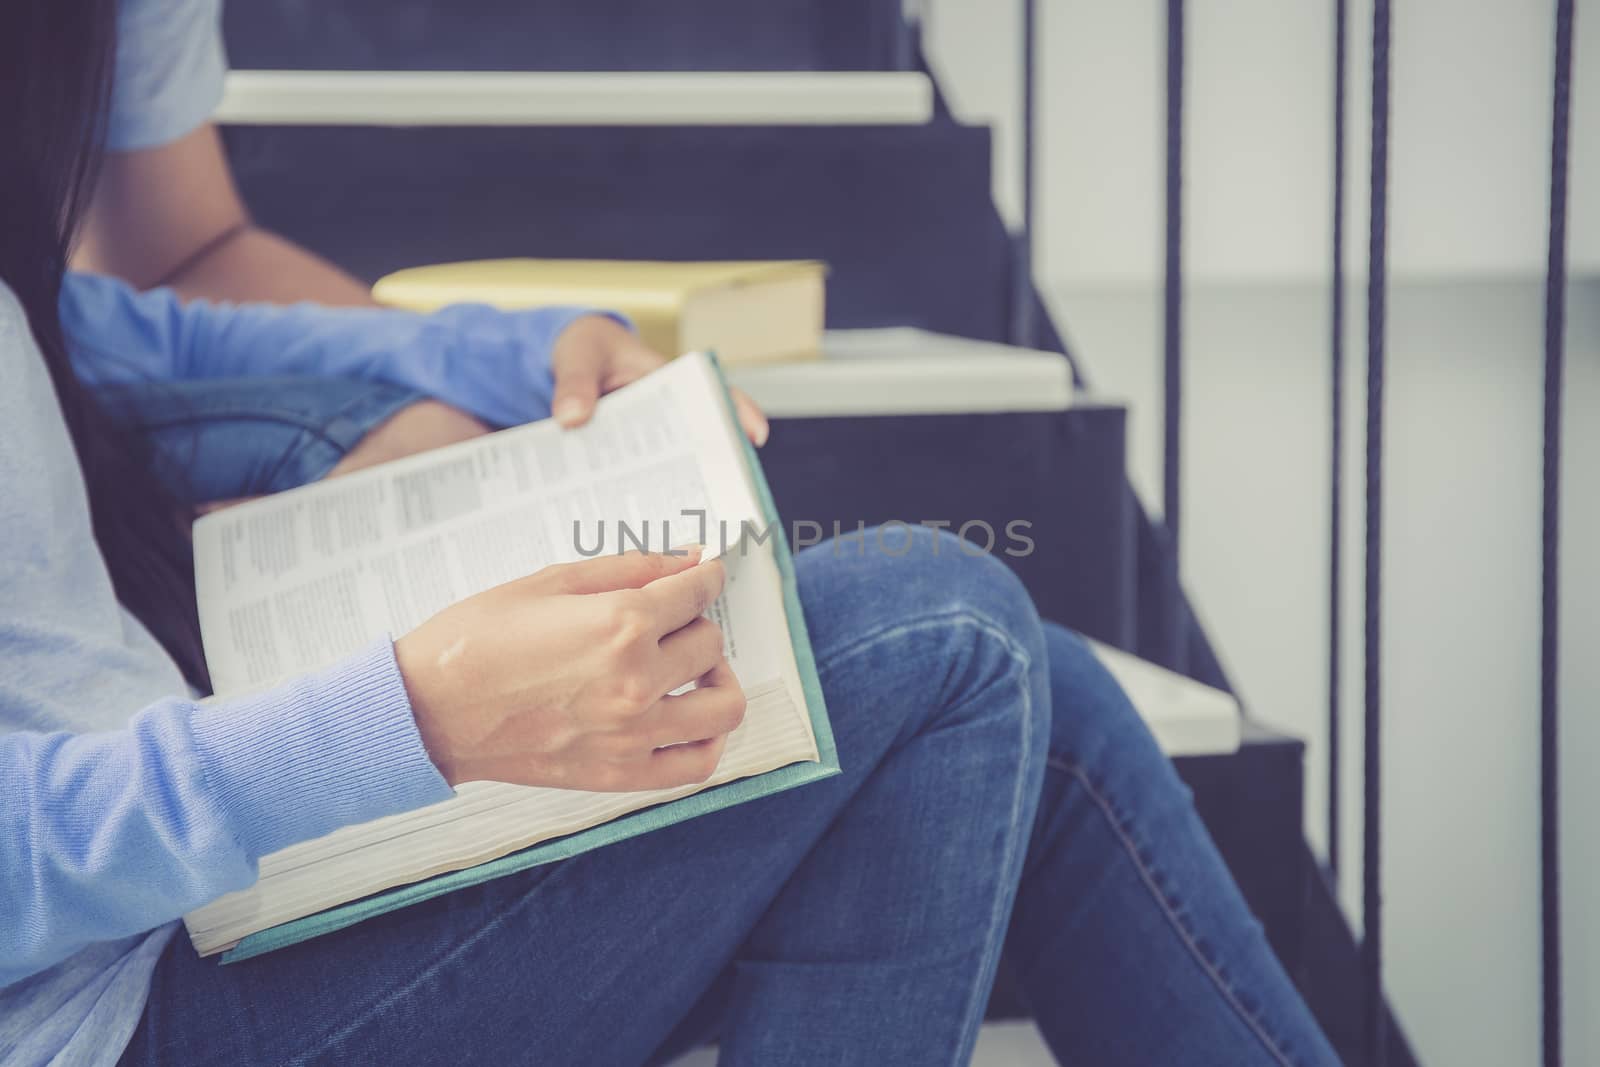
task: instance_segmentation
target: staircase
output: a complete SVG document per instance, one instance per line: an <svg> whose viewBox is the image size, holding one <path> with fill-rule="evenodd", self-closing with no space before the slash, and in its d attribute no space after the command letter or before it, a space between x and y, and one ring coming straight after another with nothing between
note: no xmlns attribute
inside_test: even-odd
<svg viewBox="0 0 1600 1067"><path fill-rule="evenodd" d="M368 279L417 263L506 256L672 259L819 258L830 264L828 324L831 328L910 326L979 340L1005 341L1018 284L1012 239L992 203L989 130L955 123L940 100L896 0L607 0L530 4L514 0L263 0L226 6L227 48L236 71L520 71L501 82L458 80L429 108L430 126L397 125L416 112L391 98L416 87L355 79L342 94L264 75L237 74L223 111L225 141L244 196L259 221ZM1045 614L1114 646L1151 655L1161 638L1154 585L1166 549L1125 480L1125 409L1087 396L1061 413L778 419L763 459L781 513L823 523L949 517L1033 520L1043 551L1013 563ZM1238 754L1178 760L1201 812L1273 943L1348 1060L1358 1046L1354 943L1302 840L1303 745L1251 722ZM1202 681L1229 688L1201 627L1190 619L1188 669ZM841 103L830 78L892 74ZM1032 287L1041 346L1063 349ZM1016 994L1002 980L991 1011L1017 1015ZM1392 1064L1413 1063L1396 1028Z"/></svg>
<svg viewBox="0 0 1600 1067"><path fill-rule="evenodd" d="M279 0L269 3L235 4L224 7L225 30L231 65L239 70L673 71L876 71L911 65L901 0L763 0L758 8L745 0L592 0L560 3L527 3L514 0L364 0Z"/></svg>

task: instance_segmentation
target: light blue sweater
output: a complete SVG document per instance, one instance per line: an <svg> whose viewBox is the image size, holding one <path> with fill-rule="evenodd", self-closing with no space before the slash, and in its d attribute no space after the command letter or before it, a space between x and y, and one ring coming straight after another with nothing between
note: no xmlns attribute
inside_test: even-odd
<svg viewBox="0 0 1600 1067"><path fill-rule="evenodd" d="M92 535L85 487L47 372L14 295L0 284L0 713L0 1063L106 1063L116 1061L141 1016L152 972L182 913L253 882L260 856L339 827L428 804L451 794L422 747L388 639L329 670L255 697L202 707L191 699L176 667L137 620L119 607ZM166 291L140 295L104 278L70 278L61 306L80 376L90 381L313 373L383 378L416 387L498 424L519 422L548 414L550 345L578 308L505 314L467 305L429 316L390 312L179 304Z"/></svg>

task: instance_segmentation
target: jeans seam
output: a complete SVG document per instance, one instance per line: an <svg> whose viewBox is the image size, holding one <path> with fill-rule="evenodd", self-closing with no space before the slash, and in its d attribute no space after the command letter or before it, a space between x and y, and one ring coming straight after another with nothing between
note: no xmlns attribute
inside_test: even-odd
<svg viewBox="0 0 1600 1067"><path fill-rule="evenodd" d="M1131 860L1142 882L1189 953L1229 1006L1281 1067L1294 1067L1295 1062L1254 1013L1247 1009L1230 983L1201 948L1196 936L1179 913L1179 909L1164 891L1135 843L1131 834L1108 800L1082 766L1049 755L1045 765L1074 777L1084 788Z"/></svg>
<svg viewBox="0 0 1600 1067"><path fill-rule="evenodd" d="M1019 840L1025 850L1029 835L1019 816L1024 799L1025 768L1032 753L1030 733L1035 715L1027 674L1032 665L1030 657L1002 634L1001 639L1011 652L1014 666L1020 666L1018 689L1023 711L1020 721L1020 758L1014 780L1009 819L1011 831L1008 835L1003 862L1007 877L1017 864ZM989 982L974 982L966 1009L966 1025L958 1055L969 1059L976 1040L976 1032L983 1022L983 1003L992 993L993 975L1009 924L1010 907L1005 903L1007 898L1001 897L995 900L986 934L986 943L992 947L985 965L990 971ZM1009 899L1014 902L1016 884L1013 880Z"/></svg>
<svg viewBox="0 0 1600 1067"><path fill-rule="evenodd" d="M929 629L952 622L971 627L1001 643L1009 657L1031 667L1031 657L1026 650L1016 643L1007 630L985 615L965 607L954 607L917 616L915 619L885 625L870 631L837 649L816 652L815 657L819 673L830 670L836 661L850 659L887 639L897 638L910 633Z"/></svg>
<svg viewBox="0 0 1600 1067"><path fill-rule="evenodd" d="M1001 859L1001 870L1011 871L1016 862L1019 842L1025 847L1027 833L1019 828L1019 815L1024 799L1025 775L1022 771L1032 754L1031 735L1035 711L1026 676L1032 667L1032 657L1006 630L984 615L964 607L948 609L876 629L839 649L817 655L820 672L828 671L841 660L848 660L886 640L948 624L970 627L982 635L998 642L1012 664L1011 675L1017 679L1023 712L1019 719L1020 733L1018 772L1015 776L1009 816L1010 833ZM959 1063L964 1052L968 1054L976 1039L976 1029L982 1022L979 1000L989 995L991 983L974 983L964 1013L966 1021L952 1063ZM985 943L992 946L1002 944L1009 911L998 898L989 918L985 936ZM999 956L992 951L984 966L991 968Z"/></svg>

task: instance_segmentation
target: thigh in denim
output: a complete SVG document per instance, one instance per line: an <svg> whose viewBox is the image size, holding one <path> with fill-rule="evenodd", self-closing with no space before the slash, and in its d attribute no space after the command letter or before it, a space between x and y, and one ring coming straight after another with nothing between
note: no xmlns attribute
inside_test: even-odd
<svg viewBox="0 0 1600 1067"><path fill-rule="evenodd" d="M326 475L366 434L402 409L427 397L415 390L388 383L342 378L284 377L135 383L99 387L94 394L107 414L147 449L153 470L181 502L196 503L276 492L314 481Z"/></svg>

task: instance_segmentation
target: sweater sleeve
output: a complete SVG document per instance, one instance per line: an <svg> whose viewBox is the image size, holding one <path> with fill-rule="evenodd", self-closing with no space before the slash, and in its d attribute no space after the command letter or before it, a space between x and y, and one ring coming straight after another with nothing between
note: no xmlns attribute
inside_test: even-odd
<svg viewBox="0 0 1600 1067"><path fill-rule="evenodd" d="M146 630L120 607L92 530L88 495L49 375L16 299L0 284L0 519L0 969L0 988L37 972L89 945L147 931L254 880L260 856L339 827L420 806L450 796L447 785L426 757L389 640L380 640L336 666L264 693L203 705L184 698L183 678Z"/></svg>
<svg viewBox="0 0 1600 1067"><path fill-rule="evenodd" d="M176 698L139 711L125 730L89 734L16 732L0 735L0 987L39 971L90 944L153 929L216 897L252 884L260 856L338 828L446 799L452 792L426 755L387 639L328 670L249 698L204 705Z"/></svg>
<svg viewBox="0 0 1600 1067"><path fill-rule="evenodd" d="M96 275L68 274L59 308L78 377L91 384L155 380L305 375L379 379L411 387L475 415L491 425L508 426L549 416L552 388L550 353L561 332L577 318L598 312L575 306L506 311L479 304L458 304L427 314L391 309L327 307L306 303L287 306L180 301L168 288L139 293L119 280Z"/></svg>

